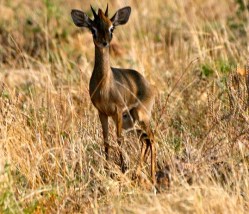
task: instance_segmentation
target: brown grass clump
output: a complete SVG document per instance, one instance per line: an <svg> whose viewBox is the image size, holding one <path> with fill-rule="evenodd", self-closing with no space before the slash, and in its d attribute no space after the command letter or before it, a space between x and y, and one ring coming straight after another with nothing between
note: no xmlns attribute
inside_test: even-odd
<svg viewBox="0 0 249 214"><path fill-rule="evenodd" d="M158 153L157 194L152 190L148 175L148 165L143 169L144 183L139 184L132 180L140 150L140 145L134 134L125 133L125 143L122 147L129 167L128 173L122 174L119 168L119 160L116 147L114 125L110 127L112 144L111 161L107 163L104 157L101 129L96 112L89 99L88 84L93 65L94 48L90 33L85 30L78 30L73 26L70 14L71 8L81 8L90 14L89 3L96 7L106 7L104 2L77 1L67 0L44 1L18 0L12 1L4 0L0 3L1 18L0 23L0 213L243 213L247 213L249 204L248 170L249 158L249 96L248 55L248 6L245 1L230 0L148 1L131 1L127 3L132 7L132 13L129 23L115 32L111 56L112 66L132 68L138 70L157 87L158 94L153 114L153 123ZM127 4L122 1L109 1L110 13L114 13L116 9Z"/></svg>

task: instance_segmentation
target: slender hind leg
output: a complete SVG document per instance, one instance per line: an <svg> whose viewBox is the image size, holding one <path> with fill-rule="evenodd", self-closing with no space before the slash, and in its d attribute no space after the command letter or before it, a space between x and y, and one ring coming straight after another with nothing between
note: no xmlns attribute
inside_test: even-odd
<svg viewBox="0 0 249 214"><path fill-rule="evenodd" d="M150 144L150 139L146 139L146 148L144 156L144 161L146 162L148 158L149 154Z"/></svg>
<svg viewBox="0 0 249 214"><path fill-rule="evenodd" d="M150 121L144 121L140 123L144 126L144 128L147 134L149 139L146 140L146 146L147 146L145 151L146 151L143 155L143 157L144 161L147 156L148 152L148 146L150 147L151 155L151 176L153 185L157 184L156 183L156 176L155 178L156 170L156 150L154 142L154 136L150 127L149 122Z"/></svg>
<svg viewBox="0 0 249 214"><path fill-rule="evenodd" d="M150 147L151 153L151 176L153 184L154 186L156 183L156 179L155 175L156 167L156 152L154 142L154 136L152 131L150 127L149 121L150 115L146 112L143 110L139 109L135 109L132 113L133 117L138 120L142 127L145 132L146 132L147 136L145 139L142 139L142 147L141 152L140 159L137 172L139 176L140 174L141 176L141 170L143 166L143 163L145 159L147 156L149 147Z"/></svg>
<svg viewBox="0 0 249 214"><path fill-rule="evenodd" d="M141 143L141 151L139 163L137 170L137 174L140 174L143 167L144 161L145 163L148 157L148 151L150 147L150 140L149 140L147 135L144 131L140 129L136 129L137 135L139 139L139 140Z"/></svg>
<svg viewBox="0 0 249 214"><path fill-rule="evenodd" d="M141 171L143 167L144 159L145 154L147 150L147 146L143 139L141 139L141 144L142 142L141 148L141 152L138 166L137 167L136 173L138 177L141 177Z"/></svg>

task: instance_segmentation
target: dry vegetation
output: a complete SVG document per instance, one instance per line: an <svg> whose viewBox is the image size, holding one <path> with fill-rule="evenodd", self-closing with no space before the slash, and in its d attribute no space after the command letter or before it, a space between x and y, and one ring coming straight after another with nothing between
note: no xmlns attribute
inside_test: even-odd
<svg viewBox="0 0 249 214"><path fill-rule="evenodd" d="M152 125L155 131L158 155L158 170L165 175L170 175L170 188L164 185L164 179L160 180L157 194L146 187L146 183L138 185L132 178L140 150L139 143L133 135L126 134L126 143L122 146L130 170L125 174L120 173L118 155L112 150L111 162L106 164L103 153L102 134L96 110L91 104L88 93L88 84L93 65L94 48L89 31L76 29L71 20L70 13L71 8L80 8L90 13L89 1L51 0L0 0L0 181L0 213L176 213L245 213L249 208L249 179L248 175L249 153L249 77L244 66L247 62L249 46L249 14L248 5L242 0L177 0L109 1L110 13L123 6L128 5L132 6L132 14L128 24L117 29L111 49L112 57L112 65L137 69L147 77L159 90L154 109ZM105 8L106 1L94 1L92 6ZM111 143L115 148L115 132L112 124L111 129ZM110 171L105 170L105 165L109 165Z"/></svg>

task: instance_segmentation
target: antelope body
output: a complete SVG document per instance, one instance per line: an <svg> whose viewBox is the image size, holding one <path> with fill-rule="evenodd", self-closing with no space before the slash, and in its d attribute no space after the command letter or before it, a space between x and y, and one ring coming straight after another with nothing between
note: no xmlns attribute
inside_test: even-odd
<svg viewBox="0 0 249 214"><path fill-rule="evenodd" d="M109 160L108 127L108 117L112 117L116 126L118 144L121 145L122 141L121 133L122 128L127 129L133 127L135 120L139 121L147 135L147 140L143 142L141 151L140 160L137 171L138 175L139 174L143 164L144 160L149 148L151 152L151 171L152 181L155 185L155 172L156 152L154 144L153 134L149 123L155 95L154 89L141 74L134 70L114 68L110 66L109 53L109 46L112 39L113 31L116 26L125 24L128 20L130 15L131 9L130 7L125 7L117 11L111 19L108 18L108 5L105 14L100 8L97 15L92 6L91 8L94 16L94 20L92 20L83 12L79 10L72 10L71 15L76 26L81 27L85 27L91 30L95 47L95 62L93 72L90 81L90 94L93 105L97 108L103 131L104 142L106 159ZM125 170L125 166L121 150L120 151L121 167L123 172Z"/></svg>

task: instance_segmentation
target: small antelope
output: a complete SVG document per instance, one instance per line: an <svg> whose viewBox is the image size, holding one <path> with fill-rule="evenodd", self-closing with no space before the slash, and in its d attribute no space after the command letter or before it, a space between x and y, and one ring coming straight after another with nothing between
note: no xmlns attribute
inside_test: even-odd
<svg viewBox="0 0 249 214"><path fill-rule="evenodd" d="M100 8L97 14L91 5L91 9L94 16L94 20L90 19L87 14L79 10L72 9L71 14L74 24L78 27L86 27L92 32L94 45L95 45L95 62L93 72L90 81L90 95L93 105L97 108L103 132L106 161L109 159L108 127L108 117L112 117L116 126L117 140L120 147L123 140L121 136L122 127L124 129L132 128L135 121L139 122L146 133L147 137L146 141L143 141L142 146L139 164L137 170L138 176L141 172L142 166L149 148L151 152L151 173L153 185L155 183L156 152L153 134L149 123L151 115L151 111L154 103L155 95L154 89L142 75L135 70L127 69L114 68L110 66L109 47L113 36L113 32L116 27L127 23L131 12L131 7L125 7L120 9L110 18L108 18L108 4L105 13ZM121 150L119 150L122 171L125 172L125 165Z"/></svg>

